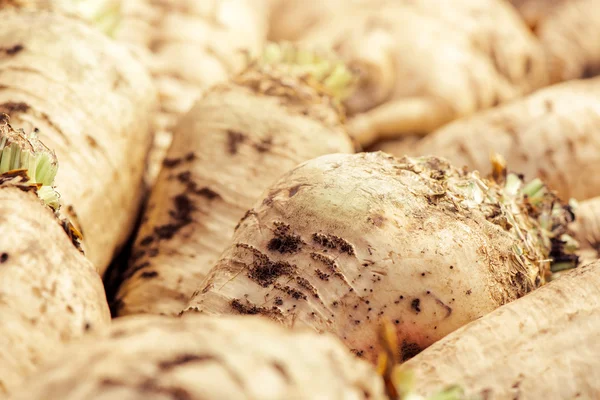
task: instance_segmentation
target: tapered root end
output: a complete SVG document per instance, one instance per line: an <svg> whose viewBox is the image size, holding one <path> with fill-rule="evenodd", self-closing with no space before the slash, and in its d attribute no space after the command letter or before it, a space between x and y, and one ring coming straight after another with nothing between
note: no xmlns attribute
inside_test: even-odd
<svg viewBox="0 0 600 400"><path fill-rule="evenodd" d="M456 116L450 106L436 99L423 97L411 97L407 98L401 98L381 105L367 112L355 116L348 123L348 130L351 136L363 147L367 147L381 140L395 139L410 135L426 135L445 124L453 120Z"/></svg>

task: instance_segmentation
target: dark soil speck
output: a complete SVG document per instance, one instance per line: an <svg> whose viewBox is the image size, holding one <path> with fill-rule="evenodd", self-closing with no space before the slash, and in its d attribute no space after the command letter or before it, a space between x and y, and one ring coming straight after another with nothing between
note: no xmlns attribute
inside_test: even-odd
<svg viewBox="0 0 600 400"><path fill-rule="evenodd" d="M154 236L150 235L149 235L145 237L140 241L140 246L146 246L150 244L154 241Z"/></svg>
<svg viewBox="0 0 600 400"><path fill-rule="evenodd" d="M258 143L254 145L255 149L260 153L267 152L271 148L273 143L273 139L272 137L268 137L263 139Z"/></svg>
<svg viewBox="0 0 600 400"><path fill-rule="evenodd" d="M339 237L332 235L327 235L319 233L315 233L312 237L314 242L324 247L332 249L336 249L343 253L346 253L351 256L355 255L355 251L353 246L345 240Z"/></svg>
<svg viewBox="0 0 600 400"><path fill-rule="evenodd" d="M173 218L174 222L154 228L156 235L161 239L170 239L183 227L192 222L191 215L195 208L189 198L186 194L179 194L173 200L174 208L169 211L169 215Z"/></svg>
<svg viewBox="0 0 600 400"><path fill-rule="evenodd" d="M228 142L227 140L228 149L229 153L234 155L238 153L238 148L240 143L244 142L246 140L246 136L243 133L231 130L227 130L227 136Z"/></svg>
<svg viewBox="0 0 600 400"><path fill-rule="evenodd" d="M20 44L16 44L16 45L6 48L1 48L0 51L1 51L8 55L13 55L17 54L23 50L24 50L24 46Z"/></svg>
<svg viewBox="0 0 600 400"><path fill-rule="evenodd" d="M422 350L418 344L409 342L405 340L402 343L400 350L401 361L406 361L420 353Z"/></svg>
<svg viewBox="0 0 600 400"><path fill-rule="evenodd" d="M417 314L421 312L420 303L420 299L416 298L411 302L411 307Z"/></svg>

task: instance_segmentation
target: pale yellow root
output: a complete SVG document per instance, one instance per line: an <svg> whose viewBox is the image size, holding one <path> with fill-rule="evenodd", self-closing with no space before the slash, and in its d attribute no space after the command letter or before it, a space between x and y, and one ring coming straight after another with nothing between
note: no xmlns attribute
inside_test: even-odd
<svg viewBox="0 0 600 400"><path fill-rule="evenodd" d="M504 306L442 339L406 363L401 367L414 370L416 391L421 394L429 394L449 384L460 384L468 394L480 394L486 399L492 400L517 398L523 400L556 399L595 399L600 397L600 339L600 262L596 262L567 273L557 280L510 304Z"/></svg>
<svg viewBox="0 0 600 400"><path fill-rule="evenodd" d="M573 228L576 238L580 245L579 255L582 262L591 262L600 258L600 197L596 197L579 203L575 210L576 217Z"/></svg>
<svg viewBox="0 0 600 400"><path fill-rule="evenodd" d="M267 35L268 23L268 7L265 0L128 0L121 3L121 20L115 34L117 40L127 45L141 58L151 71L159 91L161 111L156 115L156 138L151 155L146 181L150 184L154 181L172 138L172 131L180 116L189 110L204 90L213 85L225 81L231 76L245 67L248 56L257 55L261 50Z"/></svg>
<svg viewBox="0 0 600 400"><path fill-rule="evenodd" d="M406 148L401 141L397 149L391 142L385 145L384 150L395 155L403 155L408 151L409 155L434 155L447 158L457 166L467 166L485 175L491 173L490 153L498 153L506 159L509 170L525 174L526 179L541 178L565 200L571 197L582 200L600 195L600 175L585 172L600 169L600 77L589 80L571 81L546 88L515 102L456 121L432 133L411 148Z"/></svg>
<svg viewBox="0 0 600 400"><path fill-rule="evenodd" d="M367 149L367 151L382 151L391 154L395 155L397 157L401 157L410 155L414 155L416 147L423 137L419 135L412 135L404 137L385 141L377 142L372 146Z"/></svg>
<svg viewBox="0 0 600 400"><path fill-rule="evenodd" d="M495 209L507 218L512 218L487 200L493 191L478 191L477 174L463 174L438 158L414 159L396 159L383 153L362 153L354 155L337 154L319 157L302 164L283 176L256 201L236 230L232 240L204 281L200 283L183 317L197 312L217 315L230 314L262 314L288 326L307 326L336 334L356 353L372 361L378 356L376 347L379 318L386 317L392 321L397 332L400 358L407 359L448 333L539 286L549 249L531 248L520 253L523 243L520 235L528 236L526 242L535 243L534 228L519 228L521 221L508 228L488 213ZM526 212L520 212L518 218L525 218Z"/></svg>
<svg viewBox="0 0 600 400"><path fill-rule="evenodd" d="M57 219L48 207L44 206L34 192L26 193L18 188L1 186L0 191L0 207L2 214L0 221L0 318L0 398L16 388L44 362L57 355L64 344L81 336L87 331L107 326L111 319L101 279L90 262L74 246Z"/></svg>
<svg viewBox="0 0 600 400"><path fill-rule="evenodd" d="M512 2L534 30L548 55L551 66L552 82L556 82L585 77L591 77L600 73L600 22L600 1L596 0L512 0Z"/></svg>
<svg viewBox="0 0 600 400"><path fill-rule="evenodd" d="M157 102L150 77L145 70L126 50L83 22L53 13L17 12L7 10L0 12L0 40L3 49L0 55L0 111L10 115L12 126L30 131L39 128L41 140L55 151L61 163L56 181L63 206L63 212L74 220L83 232L85 253L98 269L102 272L130 233L139 207L142 179L151 136L148 120Z"/></svg>
<svg viewBox="0 0 600 400"><path fill-rule="evenodd" d="M194 291L216 261L232 236L235 226L265 189L283 174L301 162L323 154L353 151L353 145L343 127L341 116L331 104L327 96L320 97L315 90L289 77L273 79L258 72L249 71L244 77L245 81L218 86L209 91L180 122L166 160L153 191L132 251L132 255L117 297L116 309L119 315L142 313L178 314L186 305Z"/></svg>
<svg viewBox="0 0 600 400"><path fill-rule="evenodd" d="M382 382L370 365L352 356L336 338L304 330L289 330L259 317L227 317L216 319L198 316L184 320L154 316L138 316L117 319L109 329L70 347L55 361L33 377L12 400L164 400L169 399L202 400L306 400L321 399L344 400L385 400Z"/></svg>
<svg viewBox="0 0 600 400"><path fill-rule="evenodd" d="M386 103L374 109L358 115L348 122L349 133L362 145L369 145L374 143L378 140L392 139L401 136L408 136L416 134L425 135L453 119L454 115L449 106L431 98L404 98Z"/></svg>
<svg viewBox="0 0 600 400"><path fill-rule="evenodd" d="M443 2L437 0L393 1L380 0L347 6L308 29L299 40L304 45L334 49L361 73L359 90L345 102L350 113L359 115L355 121L350 121L350 131L365 148L377 139L418 133L424 135L449 121L517 98L549 83L549 66L542 46L513 7L501 0L466 0ZM390 64L394 74L389 74Z"/></svg>

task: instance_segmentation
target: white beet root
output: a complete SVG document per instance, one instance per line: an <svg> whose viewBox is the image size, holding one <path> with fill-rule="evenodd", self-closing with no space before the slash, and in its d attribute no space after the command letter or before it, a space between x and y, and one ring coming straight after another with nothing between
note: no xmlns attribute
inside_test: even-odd
<svg viewBox="0 0 600 400"><path fill-rule="evenodd" d="M358 354L374 361L377 326L381 317L386 316L396 324L400 354L406 359L461 326L484 315L501 305L518 298L542 284L547 276L550 243L538 236L540 230L524 209L517 213L519 199L509 207L501 189L490 182L485 183L475 174L452 168L445 160L432 157L415 159L396 159L384 153L364 153L355 155L327 155L304 163L285 175L269 189L241 221L229 246L195 293L186 311L210 314L263 314L288 326L307 325L319 331L333 332Z"/></svg>
<svg viewBox="0 0 600 400"><path fill-rule="evenodd" d="M145 315L116 319L111 328L67 349L62 356L31 379L12 399L43 400L157 400L170 399L203 400L237 399L244 400L362 399L384 400L382 382L370 365L352 356L337 339L329 335L319 335L307 330L289 330L260 317L235 317L213 318L198 316L182 319Z"/></svg>

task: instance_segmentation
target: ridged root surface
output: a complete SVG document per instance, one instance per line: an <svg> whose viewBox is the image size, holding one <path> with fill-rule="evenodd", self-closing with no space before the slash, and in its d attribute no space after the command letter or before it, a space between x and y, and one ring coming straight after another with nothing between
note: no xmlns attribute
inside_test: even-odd
<svg viewBox="0 0 600 400"><path fill-rule="evenodd" d="M0 228L3 233L0 237L0 396L16 388L44 362L57 355L65 343L79 338L87 331L107 326L111 320L101 279L92 265L73 244L58 220L33 192L27 193L18 188L0 186Z"/></svg>
<svg viewBox="0 0 600 400"><path fill-rule="evenodd" d="M207 88L223 82L246 66L247 57L259 54L266 39L268 23L268 8L265 0L128 0L121 2L120 9L121 19L114 35L116 40L128 46L137 55L151 71L160 96L160 111L155 115L156 135L154 146L150 158L150 169L147 175L147 182L152 183L159 172L162 160L165 156L172 138L173 130L180 117L189 110Z"/></svg>
<svg viewBox="0 0 600 400"><path fill-rule="evenodd" d="M337 339L327 335L318 335L310 331L291 331L259 317L228 317L216 319L198 316L184 320L155 316L134 316L116 320L110 329L71 347L58 359L33 378L13 399L42 400L101 400L109 399L132 400L161 400L165 399L208 400L234 399L247 400L361 399L384 400L382 382L370 365L352 356Z"/></svg>
<svg viewBox="0 0 600 400"><path fill-rule="evenodd" d="M516 301L506 305L444 338L402 366L415 372L415 391L420 394L429 394L449 384L457 384L463 387L468 394L479 394L489 400L510 399L536 400L546 398L575 399L592 399L600 396L600 342L598 338L600 330L600 263L594 262L565 274L560 278Z"/></svg>
<svg viewBox="0 0 600 400"><path fill-rule="evenodd" d="M396 156L413 155L431 155L445 157L457 166L466 166L485 175L491 173L490 154L497 153L503 156L510 170L525 175L526 179L540 178L562 198L566 200L571 197L582 200L600 195L600 178L595 174L581 173L600 169L600 142L597 138L600 131L600 77L589 80L570 81L549 87L514 102L449 124L408 148L404 143L388 142L377 147Z"/></svg>
<svg viewBox="0 0 600 400"><path fill-rule="evenodd" d="M11 125L29 132L39 128L39 137L49 148L55 151L60 163L56 184L61 196L64 214L69 216L83 233L85 253L98 269L102 272L129 235L133 227L140 201L142 178L151 138L148 116L154 110L156 98L149 74L126 50L82 21L55 13L1 10L0 41L4 50L0 53L0 111L11 115Z"/></svg>
<svg viewBox="0 0 600 400"><path fill-rule="evenodd" d="M533 227L522 209L518 214L498 204L499 188L492 186L483 187L476 173L468 173L452 167L444 160L436 158L396 159L383 153L364 153L355 155L327 155L304 163L285 175L248 211L236 230L232 241L208 276L198 288L183 316L197 312L209 314L263 314L288 326L303 325L337 334L356 354L375 360L378 322L383 315L396 323L400 357L406 359L457 328L534 289L544 281L548 251L536 238Z"/></svg>
<svg viewBox="0 0 600 400"><path fill-rule="evenodd" d="M284 173L302 162L324 154L353 152L353 145L342 125L343 117L328 96L290 76L251 69L236 77L234 82L213 87L178 124L175 137L153 191L133 248L128 268L123 275L115 306L119 315L146 313L175 315L180 312L227 245L236 225L265 189Z"/></svg>

